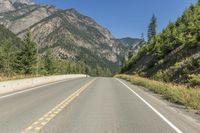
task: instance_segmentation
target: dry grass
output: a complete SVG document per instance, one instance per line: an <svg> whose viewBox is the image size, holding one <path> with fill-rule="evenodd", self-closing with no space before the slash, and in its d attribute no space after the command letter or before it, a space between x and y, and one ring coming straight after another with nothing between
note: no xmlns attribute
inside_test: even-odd
<svg viewBox="0 0 200 133"><path fill-rule="evenodd" d="M162 82L140 77L136 75L125 75L121 74L123 75L116 75L115 77L119 78L124 79L131 82L132 83L137 85L142 86L149 89L154 92L162 95L166 97L165 98L171 102L177 103L185 106L189 108L198 109L200 109L200 89L190 88L180 85L176 85Z"/></svg>

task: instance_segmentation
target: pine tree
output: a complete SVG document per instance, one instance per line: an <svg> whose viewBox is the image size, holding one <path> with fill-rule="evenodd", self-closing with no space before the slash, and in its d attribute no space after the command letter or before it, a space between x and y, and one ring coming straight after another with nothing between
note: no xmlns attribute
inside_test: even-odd
<svg viewBox="0 0 200 133"><path fill-rule="evenodd" d="M45 68L48 74L54 74L55 70L55 68L54 64L55 66L54 62L55 64L53 57L51 49L48 49L46 54L44 58L46 58L44 60Z"/></svg>
<svg viewBox="0 0 200 133"><path fill-rule="evenodd" d="M17 64L19 72L20 72L27 75L28 74L32 74L36 72L37 58L37 49L36 46L38 45L31 40L31 35L30 31L25 35L21 49L22 50L18 53L18 57Z"/></svg>
<svg viewBox="0 0 200 133"><path fill-rule="evenodd" d="M150 22L148 29L148 41L149 41L155 36L157 32L156 33L157 23L157 17L156 19L155 15L153 15Z"/></svg>
<svg viewBox="0 0 200 133"><path fill-rule="evenodd" d="M141 35L141 40L144 41L145 41L144 34L143 32Z"/></svg>
<svg viewBox="0 0 200 133"><path fill-rule="evenodd" d="M4 41L4 42L0 49L1 49L0 52L0 61L1 63L0 68L0 72L6 75L7 76L9 76L14 73L14 67L15 63L14 63L16 59L16 49L13 45L11 41L12 40L7 39L9 40Z"/></svg>

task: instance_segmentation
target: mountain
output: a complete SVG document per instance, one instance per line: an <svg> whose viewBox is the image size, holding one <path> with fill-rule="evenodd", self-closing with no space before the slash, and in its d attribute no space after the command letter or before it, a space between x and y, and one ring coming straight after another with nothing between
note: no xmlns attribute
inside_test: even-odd
<svg viewBox="0 0 200 133"><path fill-rule="evenodd" d="M144 45L145 41L141 39L137 38L133 38L127 37L126 38L116 39L116 40L119 44L128 48L129 48L129 52L132 54L137 53L140 48Z"/></svg>
<svg viewBox="0 0 200 133"><path fill-rule="evenodd" d="M139 50L138 54L132 56L132 58L127 62L125 64L121 72L130 73L136 73L142 76L164 81L169 82L182 83L195 85L198 84L200 85L200 32L199 34L200 29L199 24L200 26L200 1L195 5L191 5L175 23L170 22L168 26L162 32L157 35L149 42L143 47Z"/></svg>
<svg viewBox="0 0 200 133"><path fill-rule="evenodd" d="M126 37L127 38L116 39L118 42L130 47L134 46L141 42L142 40L138 38L134 38Z"/></svg>
<svg viewBox="0 0 200 133"><path fill-rule="evenodd" d="M48 49L52 49L55 56L61 59L68 59L84 63L92 67L108 68L114 72L119 70L121 63L125 56L127 56L130 48L135 46L137 40L133 41L127 45L126 41L121 41L119 44L119 40L115 39L110 32L105 28L96 23L94 20L77 12L75 9L61 10L49 5L40 5L34 4L29 0L17 0L13 1L7 0L0 1L0 5L4 7L0 9L0 24L2 24L20 37L22 38L26 32L30 30L32 34L32 39L38 44L39 48L40 54L44 55Z"/></svg>

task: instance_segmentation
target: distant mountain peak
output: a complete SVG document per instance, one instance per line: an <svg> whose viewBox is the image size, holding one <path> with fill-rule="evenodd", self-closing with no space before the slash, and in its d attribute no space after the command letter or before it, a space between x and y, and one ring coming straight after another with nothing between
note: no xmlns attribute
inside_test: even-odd
<svg viewBox="0 0 200 133"><path fill-rule="evenodd" d="M142 39L136 38L127 37L118 39L117 38L118 42L119 42L130 47L134 47L133 46L138 44L138 43L142 42Z"/></svg>
<svg viewBox="0 0 200 133"><path fill-rule="evenodd" d="M65 11L75 12L73 13L78 13L78 11L74 8L70 8Z"/></svg>

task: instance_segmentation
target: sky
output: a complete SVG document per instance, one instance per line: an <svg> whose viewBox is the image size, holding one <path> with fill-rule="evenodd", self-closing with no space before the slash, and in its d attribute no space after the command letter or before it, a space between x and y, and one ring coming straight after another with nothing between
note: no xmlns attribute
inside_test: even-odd
<svg viewBox="0 0 200 133"><path fill-rule="evenodd" d="M140 37L143 32L146 38L148 25L153 14L155 14L157 18L157 23L158 27L157 28L158 32L161 32L167 25L170 21L175 22L177 17L181 16L183 12L187 7L193 3L196 3L197 0L32 0L36 3L42 3L54 5L58 8L65 9L74 8L82 14L88 16L92 18L99 24L111 31L114 37L118 38L129 37Z"/></svg>

